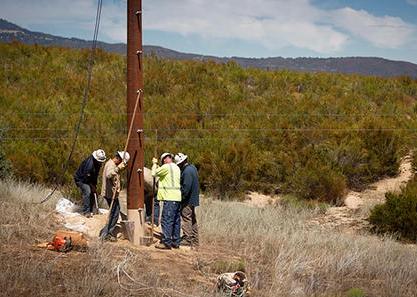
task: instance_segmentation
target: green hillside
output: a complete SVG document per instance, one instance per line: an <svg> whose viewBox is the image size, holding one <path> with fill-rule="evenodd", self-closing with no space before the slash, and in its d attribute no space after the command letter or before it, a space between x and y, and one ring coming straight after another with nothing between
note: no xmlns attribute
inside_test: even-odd
<svg viewBox="0 0 417 297"><path fill-rule="evenodd" d="M160 60L155 57L146 57L145 62L145 111L146 158L148 166L156 144L159 154L163 151L185 152L199 168L203 189L224 198L250 190L291 193L303 198L337 202L347 187L360 188L382 176L396 174L400 157L417 145L417 82L405 77L390 79L349 75L300 73L285 71L272 72L253 69L244 69L233 63L223 65L210 62ZM13 44L0 44L0 95L2 138L1 145L11 163L15 176L39 182L52 182L60 172L68 153L79 111L86 79L88 51ZM78 145L66 179L71 184L71 176L81 159L100 146L109 154L123 147L126 136L125 59L121 56L100 51L94 69L92 88Z"/></svg>

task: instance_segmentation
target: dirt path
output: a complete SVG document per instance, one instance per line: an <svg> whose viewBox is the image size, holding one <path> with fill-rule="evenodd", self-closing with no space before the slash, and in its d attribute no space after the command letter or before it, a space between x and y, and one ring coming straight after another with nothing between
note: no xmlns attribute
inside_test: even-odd
<svg viewBox="0 0 417 297"><path fill-rule="evenodd" d="M331 207L327 209L326 213L315 218L310 221L309 224L314 225L318 225L323 228L336 228L350 233L365 231L369 226L367 219L370 210L377 204L384 203L386 192L398 192L413 176L412 170L411 157L406 155L401 162L398 176L391 178L386 178L372 184L365 190L361 192L351 191L346 195L344 206L340 207Z"/></svg>

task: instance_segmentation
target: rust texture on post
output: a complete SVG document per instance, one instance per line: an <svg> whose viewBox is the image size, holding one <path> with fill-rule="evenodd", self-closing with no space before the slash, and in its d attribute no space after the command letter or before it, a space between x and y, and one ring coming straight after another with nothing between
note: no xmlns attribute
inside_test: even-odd
<svg viewBox="0 0 417 297"><path fill-rule="evenodd" d="M127 0L127 82L127 126L131 131L128 141L127 150L131 157L128 167L127 204L127 209L134 210L144 207L144 178L142 172L144 165L144 144L143 133L135 133L139 130L143 129L143 101L142 44L142 16L142 0ZM136 112L133 115L138 95L139 100ZM133 123L131 127L132 118L133 116Z"/></svg>

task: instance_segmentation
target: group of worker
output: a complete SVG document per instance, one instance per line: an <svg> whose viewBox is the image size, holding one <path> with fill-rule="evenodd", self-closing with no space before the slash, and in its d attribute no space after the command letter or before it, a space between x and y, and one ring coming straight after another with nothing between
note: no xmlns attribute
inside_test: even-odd
<svg viewBox="0 0 417 297"><path fill-rule="evenodd" d="M152 176L158 179L158 188L154 200L154 222L155 226L161 225L162 234L160 243L154 246L159 249L174 249L184 246L198 247L199 241L198 228L195 209L199 204L199 188L198 173L196 167L188 162L188 156L182 153L175 155L168 153L163 153L159 159L152 158ZM82 195L83 206L81 211L86 218L92 218L94 203L97 207L97 184L99 172L104 161L102 188L101 194L107 202L110 210L109 219L107 223L100 232L100 239L111 241L117 241L114 232L120 213L119 194L121 190L121 172L126 166L130 158L129 153L124 151L118 151L107 162L105 153L102 149L98 149L82 162L74 176L74 180ZM161 218L160 214L160 202L163 202ZM182 225L183 236L181 238L181 221Z"/></svg>
<svg viewBox="0 0 417 297"><path fill-rule="evenodd" d="M195 209L199 204L199 190L198 173L196 167L188 162L188 156L180 152L175 156L170 153L163 153L160 158L160 166L157 159L153 157L152 176L157 177L159 180L157 195L157 202L154 213L154 221L159 225L159 201L163 201L162 215L160 219L162 234L161 242L155 248L164 249L179 248L179 245L195 247L199 246L198 227L196 217ZM182 221L183 238L180 237L181 221Z"/></svg>

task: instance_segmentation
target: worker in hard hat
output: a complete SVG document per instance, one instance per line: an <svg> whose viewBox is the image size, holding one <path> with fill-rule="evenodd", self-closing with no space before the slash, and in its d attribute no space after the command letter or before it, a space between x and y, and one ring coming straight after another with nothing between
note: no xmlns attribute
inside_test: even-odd
<svg viewBox="0 0 417 297"><path fill-rule="evenodd" d="M119 194L121 190L121 178L120 173L126 166L130 158L129 153L124 151L119 151L114 154L113 158L107 161L104 167L103 171L103 175L102 190L101 194L105 199L110 207L109 212L108 220L105 227L101 230L99 235L102 239L111 241L115 241L117 240L113 233L115 227L119 218L120 212Z"/></svg>
<svg viewBox="0 0 417 297"><path fill-rule="evenodd" d="M157 195L157 199L163 202L163 207L161 220L162 238L160 243L155 248L164 249L179 248L180 242L181 223L180 216L181 191L180 190L180 169L173 161L173 155L169 153L163 153L160 157L161 166L158 166L158 159L154 158L152 160L153 164L152 169L152 176L159 178L159 185Z"/></svg>
<svg viewBox="0 0 417 297"><path fill-rule="evenodd" d="M82 195L83 205L82 211L84 216L90 218L93 212L94 196L97 192L97 182L99 173L101 166L106 160L106 155L103 149L96 150L87 158L81 163L74 176L74 180L77 186L80 190Z"/></svg>
<svg viewBox="0 0 417 297"><path fill-rule="evenodd" d="M195 166L188 162L188 156L182 153L178 153L175 157L175 161L181 171L181 193L182 197L181 206L181 210L182 226L183 236L181 240L181 245L184 246L198 247L199 243L198 225L197 222L195 208L199 206L199 183L198 172Z"/></svg>

